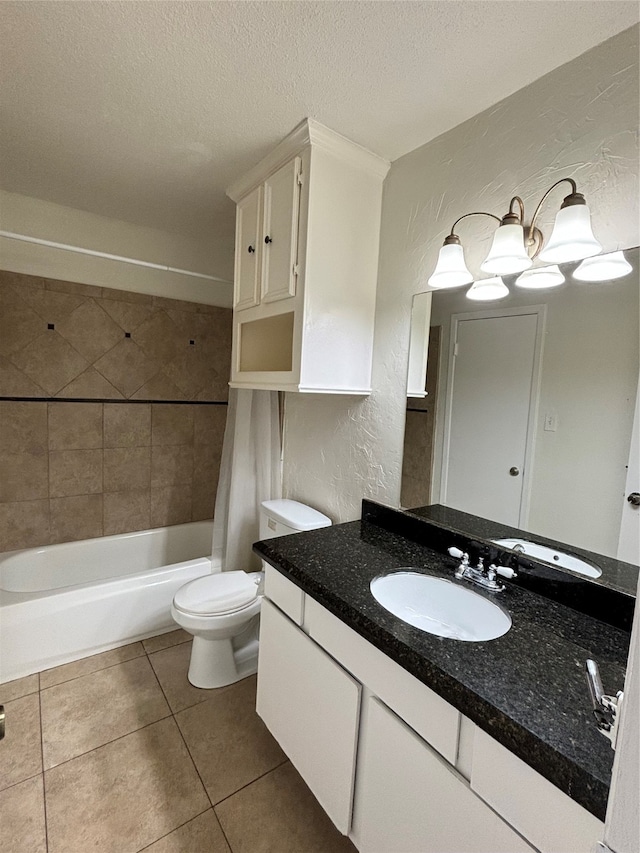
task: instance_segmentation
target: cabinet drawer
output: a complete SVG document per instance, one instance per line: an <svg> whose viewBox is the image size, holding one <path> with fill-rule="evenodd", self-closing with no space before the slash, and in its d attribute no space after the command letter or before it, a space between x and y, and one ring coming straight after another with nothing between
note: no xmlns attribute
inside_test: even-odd
<svg viewBox="0 0 640 853"><path fill-rule="evenodd" d="M604 824L546 779L480 729L476 728L474 740L471 786L480 796L543 853L591 853L604 834Z"/></svg>
<svg viewBox="0 0 640 853"><path fill-rule="evenodd" d="M265 568L265 596L299 626L303 623L305 597L303 591L271 566L267 564Z"/></svg>
<svg viewBox="0 0 640 853"><path fill-rule="evenodd" d="M453 765L456 763L460 720L459 712L433 691L407 672L310 597L306 596L304 619L305 630L324 648L361 682L365 685L424 739Z"/></svg>
<svg viewBox="0 0 640 853"><path fill-rule="evenodd" d="M258 713L338 829L345 835L350 830L361 686L286 617L267 600L262 603L257 702Z"/></svg>

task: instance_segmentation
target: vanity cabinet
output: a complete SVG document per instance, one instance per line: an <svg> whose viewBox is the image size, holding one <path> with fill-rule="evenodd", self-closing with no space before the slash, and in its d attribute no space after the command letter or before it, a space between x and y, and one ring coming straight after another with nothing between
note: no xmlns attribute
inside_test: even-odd
<svg viewBox="0 0 640 853"><path fill-rule="evenodd" d="M257 711L331 819L343 834L348 834L350 826L361 685L265 598L261 611L260 664L258 676Z"/></svg>
<svg viewBox="0 0 640 853"><path fill-rule="evenodd" d="M475 725L448 702L384 654L271 566L267 566L261 624L257 711L338 829L348 835L361 853L505 853L592 853L605 832L603 823Z"/></svg>
<svg viewBox="0 0 640 853"><path fill-rule="evenodd" d="M231 387L324 393L368 394L370 390L382 185L389 163L310 119L305 121L259 164L226 192L237 204Z"/></svg>
<svg viewBox="0 0 640 853"><path fill-rule="evenodd" d="M360 853L505 853L535 853L534 849L475 794L464 779L411 729L377 699L370 697L358 755L358 776L354 814L354 834Z"/></svg>

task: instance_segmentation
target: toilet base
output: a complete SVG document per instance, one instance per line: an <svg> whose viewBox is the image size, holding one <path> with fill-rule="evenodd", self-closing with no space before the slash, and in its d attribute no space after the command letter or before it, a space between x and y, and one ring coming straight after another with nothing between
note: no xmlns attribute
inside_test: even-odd
<svg viewBox="0 0 640 853"><path fill-rule="evenodd" d="M241 680L257 672L258 654L258 639L255 637L235 650L232 640L211 640L201 636L194 636L188 675L189 682L196 687L206 689L213 689L229 685Z"/></svg>

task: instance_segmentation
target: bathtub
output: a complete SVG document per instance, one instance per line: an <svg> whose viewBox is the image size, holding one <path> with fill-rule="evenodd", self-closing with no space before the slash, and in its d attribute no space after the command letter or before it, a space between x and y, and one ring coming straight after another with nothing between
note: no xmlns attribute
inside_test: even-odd
<svg viewBox="0 0 640 853"><path fill-rule="evenodd" d="M177 589L186 582L215 570L211 560L213 521L200 521L186 524L0 554L0 683L17 678L176 628L170 614L170 604Z"/></svg>

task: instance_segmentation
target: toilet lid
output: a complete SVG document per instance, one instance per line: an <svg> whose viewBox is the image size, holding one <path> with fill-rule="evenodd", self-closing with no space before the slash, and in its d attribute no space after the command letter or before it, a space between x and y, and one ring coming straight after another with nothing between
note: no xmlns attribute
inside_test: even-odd
<svg viewBox="0 0 640 853"><path fill-rule="evenodd" d="M200 615L219 615L237 611L251 604L257 597L258 585L254 578L243 571L228 571L208 575L191 581L179 589L174 598L174 606L185 612Z"/></svg>

